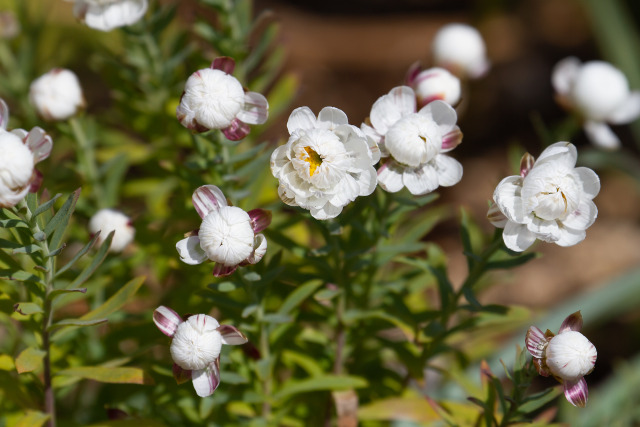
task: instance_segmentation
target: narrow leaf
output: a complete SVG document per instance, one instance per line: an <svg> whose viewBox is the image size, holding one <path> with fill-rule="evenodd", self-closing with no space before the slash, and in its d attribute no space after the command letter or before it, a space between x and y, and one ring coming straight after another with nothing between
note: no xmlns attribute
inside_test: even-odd
<svg viewBox="0 0 640 427"><path fill-rule="evenodd" d="M101 319L86 320L76 319L65 319L55 323L49 326L48 330L51 331L60 328L70 326L75 326L79 327L88 326L93 326L104 323L108 321L105 317Z"/></svg>
<svg viewBox="0 0 640 427"><path fill-rule="evenodd" d="M8 269L0 269L0 278L2 278L10 280L14 280L24 282L34 282L43 285L43 283L40 278L32 274L25 271L19 270L20 271L15 271Z"/></svg>
<svg viewBox="0 0 640 427"><path fill-rule="evenodd" d="M81 189L77 188L68 198L63 205L49 222L46 226L44 231L47 236L52 236L50 242L50 247L59 247L62 241L63 236L69 222L69 220L75 208L76 203L79 197Z"/></svg>
<svg viewBox="0 0 640 427"><path fill-rule="evenodd" d="M86 293L87 289L85 288L79 288L77 289L60 289L52 291L48 296L48 300L52 300L61 295L71 293Z"/></svg>
<svg viewBox="0 0 640 427"><path fill-rule="evenodd" d="M42 313L44 309L37 304L32 302L21 302L17 303L13 306L15 312L17 312L23 315L29 315L37 313Z"/></svg>
<svg viewBox="0 0 640 427"><path fill-rule="evenodd" d="M111 231L92 260L91 264L86 267L76 278L67 288L77 288L89 278L93 273L101 264L107 256L108 250L111 244L115 230Z"/></svg>
<svg viewBox="0 0 640 427"><path fill-rule="evenodd" d="M46 354L46 352L42 350L29 347L24 350L18 356L15 360L16 371L20 374L28 372L32 372L41 367L42 367L42 361Z"/></svg>
<svg viewBox="0 0 640 427"><path fill-rule="evenodd" d="M279 310L278 309L278 314L284 315L287 314L302 303L306 299L312 295L323 283L323 281L315 279L307 282L299 286L292 292L289 295L283 302Z"/></svg>
<svg viewBox="0 0 640 427"><path fill-rule="evenodd" d="M133 279L126 284L112 296L101 306L82 316L80 319L85 320L92 320L105 318L121 308L124 304L128 302L143 284L145 277L138 277Z"/></svg>
<svg viewBox="0 0 640 427"><path fill-rule="evenodd" d="M38 207L32 215L32 219L38 216L46 211L51 208L57 199L62 196L62 193L58 193L50 200L44 203Z"/></svg>
<svg viewBox="0 0 640 427"><path fill-rule="evenodd" d="M30 410L16 422L13 426L16 427L41 427L50 419L50 415L38 411Z"/></svg>
<svg viewBox="0 0 640 427"><path fill-rule="evenodd" d="M128 367L75 367L56 372L57 376L71 376L98 381L105 383L130 384L153 384L153 380L140 368Z"/></svg>
<svg viewBox="0 0 640 427"><path fill-rule="evenodd" d="M278 391L272 396L275 401L284 399L300 393L324 390L342 390L354 388L363 388L368 386L368 382L364 378L353 376L343 376L327 375L325 376L309 378L301 381L292 381L287 383Z"/></svg>
<svg viewBox="0 0 640 427"><path fill-rule="evenodd" d="M84 247L66 264L57 271L55 277L57 277L72 267L74 263L89 251L93 246L100 235L101 231L98 231Z"/></svg>

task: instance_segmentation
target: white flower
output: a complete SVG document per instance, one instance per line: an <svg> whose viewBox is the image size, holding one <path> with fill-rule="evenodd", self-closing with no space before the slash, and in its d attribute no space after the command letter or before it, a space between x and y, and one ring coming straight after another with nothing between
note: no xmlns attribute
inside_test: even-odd
<svg viewBox="0 0 640 427"><path fill-rule="evenodd" d="M478 78L485 74L489 68L489 62L486 56L486 51L485 44L479 32L473 27L468 25L456 23L447 25L440 29L437 33L432 43L432 52L435 65L441 67L448 69L455 74L461 77L467 76L471 78Z"/></svg>
<svg viewBox="0 0 640 427"><path fill-rule="evenodd" d="M503 238L506 246L513 251L524 251L537 239L563 246L572 246L582 241L586 235L586 229L592 225L597 216L597 209L592 200L600 191L600 182L598 176L591 169L584 167L576 168L577 152L575 146L567 142L558 142L545 149L534 164L530 155L525 155L521 168L521 175L504 178L498 185L494 193L493 198L502 216L493 207L489 212L490 221L497 227L504 227Z"/></svg>
<svg viewBox="0 0 640 427"><path fill-rule="evenodd" d="M568 109L576 111L584 120L584 130L587 136L595 145L608 149L614 149L620 147L620 140L612 131L606 123L617 124L625 124L633 121L640 117L640 91L630 91L628 82L624 74L612 65L603 61L590 61L583 64L575 57L568 57L558 63L554 68L552 76L552 81L559 103Z"/></svg>
<svg viewBox="0 0 640 427"><path fill-rule="evenodd" d="M445 69L436 67L420 71L419 66L415 66L410 71L407 81L407 85L414 89L416 94L418 107L420 108L435 100L442 100L450 105L454 106L460 101L461 93L461 84L459 79L454 75Z"/></svg>
<svg viewBox="0 0 640 427"><path fill-rule="evenodd" d="M457 116L455 110L446 102L435 100L416 112L416 97L414 91L405 85L392 89L388 94L381 97L374 103L370 115L371 126L362 123L362 130L367 136L378 144L383 156L388 158L378 170L378 182L383 189L389 192L396 192L405 187L414 195L426 194L441 186L452 186L459 182L462 176L462 167L459 162L445 154L457 146L462 141L462 134L456 124Z"/></svg>
<svg viewBox="0 0 640 427"><path fill-rule="evenodd" d="M585 407L588 397L588 391L586 382L583 377L593 370L597 357L597 351L594 345L583 335L579 332L583 323L581 314L579 311L567 317L563 322L557 335L549 331L545 333L535 326L531 326L527 332L525 341L527 349L533 356L535 365L540 375L547 376L552 375L563 384L565 396L569 402L575 406Z"/></svg>
<svg viewBox="0 0 640 427"><path fill-rule="evenodd" d="M64 120L76 114L79 108L83 108L85 103L82 91L77 77L72 71L65 69L55 68L32 82L30 86L29 97L30 101L37 111L40 116L46 120Z"/></svg>
<svg viewBox="0 0 640 427"><path fill-rule="evenodd" d="M377 147L356 127L348 124L347 115L342 111L333 107L326 107L321 110L317 118L308 107L299 107L291 113L287 125L290 136L288 142L274 150L271 157L271 171L279 181L279 196L287 204L308 209L314 218L322 220L337 217L345 206L360 196L366 196L374 191L377 181L374 165L379 158Z"/></svg>
<svg viewBox="0 0 640 427"><path fill-rule="evenodd" d="M182 261L188 264L199 264L207 260L217 262L213 272L214 276L224 276L233 273L238 266L258 263L266 252L267 243L265 237L260 232L266 228L271 221L271 212L260 209L256 209L246 212L238 207L228 206L226 199L218 187L211 185L198 187L194 193L192 199L195 208L202 219L200 229L188 234L186 238L178 242L176 246Z"/></svg>
<svg viewBox="0 0 640 427"><path fill-rule="evenodd" d="M34 165L49 156L52 148L52 139L41 128L37 127L28 132L22 129L17 129L10 131L6 130L9 119L9 109L5 102L0 99L0 207L7 208L13 207L23 199L29 191L37 192L42 180L42 175L35 169Z"/></svg>
<svg viewBox="0 0 640 427"><path fill-rule="evenodd" d="M112 231L115 231L111 242L110 251L115 252L120 252L133 240L135 233L135 229L132 225L130 218L119 211L112 209L101 209L90 219L89 225L89 229L92 234L96 234L99 230L101 232L97 242L100 245Z"/></svg>
<svg viewBox="0 0 640 427"><path fill-rule="evenodd" d="M234 327L229 325L220 325L217 320L210 316L201 314L191 316L185 321L173 310L164 306L160 306L153 313L154 322L161 332L173 339L170 348L170 353L174 361L173 374L179 384L191 378L197 394L201 397L209 396L215 391L220 382L219 358L222 344L231 345L241 345L248 341L244 335Z"/></svg>
<svg viewBox="0 0 640 427"><path fill-rule="evenodd" d="M131 25L137 22L143 17L147 10L148 4L148 0L75 0L73 11L75 16L89 27L95 29L102 31L110 31L119 27Z"/></svg>
<svg viewBox="0 0 640 427"><path fill-rule="evenodd" d="M182 125L196 132L203 132L213 129L220 129L228 139L236 141L244 138L250 131L249 124L261 124L267 121L268 113L268 102L264 96L255 92L245 92L239 81L231 75L235 65L234 59L222 57L213 61L210 68L197 71L188 78L176 114L178 119Z"/></svg>

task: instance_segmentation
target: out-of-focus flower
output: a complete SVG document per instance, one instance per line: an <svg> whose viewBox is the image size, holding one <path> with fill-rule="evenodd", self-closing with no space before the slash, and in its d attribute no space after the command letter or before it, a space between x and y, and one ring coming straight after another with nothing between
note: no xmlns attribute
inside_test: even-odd
<svg viewBox="0 0 640 427"><path fill-rule="evenodd" d="M268 117L268 103L265 97L259 93L245 91L239 81L231 75L235 66L235 62L232 58L221 57L214 60L209 68L197 71L188 78L178 107L176 111L177 117L182 125L196 132L203 132L213 129L220 129L229 140L237 141L243 139L250 131L249 124L260 124L265 123Z"/></svg>
<svg viewBox="0 0 640 427"><path fill-rule="evenodd" d="M459 79L448 71L442 68L436 67L421 71L418 63L411 67L407 76L407 85L411 87L416 93L418 108L421 108L431 102L436 100L440 100L454 106L460 101L461 93L461 84Z"/></svg>
<svg viewBox="0 0 640 427"><path fill-rule="evenodd" d="M486 56L486 48L483 39L478 30L471 26L464 24L454 23L442 27L437 33L432 43L432 55L436 66L445 68L460 77L478 78L482 76L488 71L490 64Z"/></svg>
<svg viewBox="0 0 640 427"><path fill-rule="evenodd" d="M107 32L119 27L131 25L137 22L143 17L147 10L148 4L148 0L70 0L75 2L73 9L75 17L91 28Z"/></svg>
<svg viewBox="0 0 640 427"><path fill-rule="evenodd" d="M584 167L575 167L578 152L573 144L566 142L558 142L546 148L535 162L533 157L527 153L523 158L521 164L521 174L504 178L498 185L493 196L495 203L489 211L488 218L497 227L504 228L503 237L506 246L513 251L524 251L537 239L563 246L572 246L582 241L586 235L586 229L592 225L597 216L597 209L592 199L600 192L600 182L598 176L591 169Z"/></svg>
<svg viewBox="0 0 640 427"><path fill-rule="evenodd" d="M60 68L55 68L33 81L30 86L29 97L30 101L37 111L40 116L46 120L64 120L69 118L77 113L78 109L83 108L85 104L84 96L77 77L72 71Z"/></svg>
<svg viewBox="0 0 640 427"><path fill-rule="evenodd" d="M383 189L389 192L396 192L405 187L414 195L426 194L441 186L452 186L459 182L462 176L462 164L445 154L457 146L462 140L462 133L456 124L457 116L455 110L445 102L438 100L432 102L416 112L416 96L413 90L405 85L392 89L388 94L381 97L374 103L369 118L372 126L363 123L361 127L365 134L379 145L382 155L387 158L378 170L378 182Z"/></svg>
<svg viewBox="0 0 640 427"><path fill-rule="evenodd" d="M2 11L0 14L0 37L6 39L11 39L18 35L21 29L20 24L16 17L14 13L10 11Z"/></svg>
<svg viewBox="0 0 640 427"><path fill-rule="evenodd" d="M586 382L583 377L593 371L597 356L597 351L594 345L583 335L579 332L583 323L581 312L579 311L567 317L563 322L556 336L548 329L545 334L537 327L531 326L527 332L525 341L527 349L531 354L538 373L543 376L553 375L563 386L566 399L574 406L584 407L588 399L588 390Z"/></svg>
<svg viewBox="0 0 640 427"><path fill-rule="evenodd" d="M186 235L185 239L179 241L176 246L182 261L188 264L199 264L208 259L216 263L213 272L214 276L225 276L231 274L240 266L258 263L266 253L267 243L265 236L261 232L271 223L271 212L261 209L256 209L246 212L238 207L228 206L226 199L220 189L213 185L205 185L196 189L192 197L193 204L202 220L200 228Z"/></svg>
<svg viewBox="0 0 640 427"><path fill-rule="evenodd" d="M115 232L109 250L116 253L122 251L133 239L135 234L135 230L129 217L119 211L112 209L101 209L91 217L89 224L89 229L92 234L96 234L99 230L100 232L97 243L101 244L113 230Z"/></svg>
<svg viewBox="0 0 640 427"><path fill-rule="evenodd" d="M583 127L587 136L595 145L607 149L614 149L620 147L620 141L607 124L627 124L640 117L640 91L630 91L628 82L624 74L618 69L609 63L602 61L590 61L583 64L576 57L568 57L558 63L554 68L552 75L552 83L556 92L558 103L570 110L576 111L584 121Z"/></svg>
<svg viewBox="0 0 640 427"><path fill-rule="evenodd" d="M377 181L374 165L379 159L379 152L377 146L368 140L361 130L349 124L345 112L333 107L324 107L316 117L308 107L299 107L291 113L287 125L290 136L286 144L275 149L271 157L271 171L279 181L278 193L284 203L308 209L314 218L322 220L333 218L340 214L343 208L358 197L371 194L375 189Z"/></svg>
<svg viewBox="0 0 640 427"><path fill-rule="evenodd" d="M191 315L185 322L174 310L164 306L159 306L153 313L154 322L161 332L172 338L170 352L174 362L173 369L174 377L179 384L192 379L194 388L199 397L205 397L211 395L217 388L220 382L220 355L222 344L231 345L238 345L245 344L249 339L232 325L220 325L216 319L204 314Z"/></svg>
<svg viewBox="0 0 640 427"><path fill-rule="evenodd" d="M9 110L4 100L0 99L0 207L8 208L16 205L30 192L36 192L39 188L42 181L42 175L34 168L35 164L48 157L53 145L51 137L45 133L43 129L36 127L29 132L22 129L6 131L9 119Z"/></svg>

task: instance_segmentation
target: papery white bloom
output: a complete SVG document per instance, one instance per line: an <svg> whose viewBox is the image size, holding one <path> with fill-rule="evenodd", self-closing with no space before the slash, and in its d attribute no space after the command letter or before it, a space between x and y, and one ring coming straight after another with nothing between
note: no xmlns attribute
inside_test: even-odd
<svg viewBox="0 0 640 427"><path fill-rule="evenodd" d="M102 31L110 31L119 27L131 25L137 22L143 17L147 10L148 4L148 0L71 0L75 1L73 12L77 19L85 23L88 27Z"/></svg>
<svg viewBox="0 0 640 427"><path fill-rule="evenodd" d="M174 361L173 372L175 378L179 384L192 378L195 391L201 398L211 395L216 389L220 382L219 358L222 345L240 345L249 341L236 327L228 325L220 325L216 319L204 314L192 315L185 321L173 310L164 306L159 306L153 313L154 322L161 332L173 339L170 348L171 357Z"/></svg>
<svg viewBox="0 0 640 427"><path fill-rule="evenodd" d="M268 113L268 102L264 96L255 92L246 92L238 80L231 75L235 65L234 59L222 57L213 61L210 68L197 71L190 76L185 85L185 89L176 112L177 117L182 125L196 132L203 132L213 129L220 129L228 139L236 141L245 137L250 131L249 124L261 124L267 121Z"/></svg>
<svg viewBox="0 0 640 427"><path fill-rule="evenodd" d="M262 232L271 222L271 212L260 209L255 209L247 212L237 207L227 205L226 199L218 187L211 185L207 185L197 188L192 197L194 206L202 219L200 229L188 234L186 238L178 242L176 246L182 261L188 264L199 264L207 260L217 263L212 274L219 276L231 275L240 265L255 264L260 261L266 252L267 242Z"/></svg>
<svg viewBox="0 0 640 427"><path fill-rule="evenodd" d="M486 55L486 49L484 41L478 30L471 26L464 24L454 23L442 27L437 33L432 43L432 52L435 65L441 67L448 69L455 74L461 77L479 78L488 71L490 65Z"/></svg>
<svg viewBox="0 0 640 427"><path fill-rule="evenodd" d="M418 109L435 100L442 100L450 105L454 106L460 101L461 93L461 82L457 77L445 69L436 67L420 71L419 65L411 69L407 79L407 85L414 89L417 99Z"/></svg>
<svg viewBox="0 0 640 427"><path fill-rule="evenodd" d="M497 216L494 208L488 212L492 222L496 227L504 227L503 238L506 246L513 251L524 251L537 239L563 246L572 246L582 241L586 235L586 229L592 225L597 216L597 209L592 200L600 191L600 182L598 176L591 169L584 167L575 167L578 152L573 144L566 142L558 142L545 149L534 164L530 155L525 155L521 169L521 175L504 178L498 185L494 193L493 198L503 217Z"/></svg>
<svg viewBox="0 0 640 427"><path fill-rule="evenodd" d="M348 124L346 113L334 107L326 107L321 110L317 118L308 107L299 107L291 113L287 125L290 136L286 144L275 149L271 157L271 171L279 181L278 192L283 202L309 210L314 218L322 220L337 217L344 207L358 197L371 194L376 186L376 172L373 166L379 157L376 145L369 146L370 142L359 128Z"/></svg>
<svg viewBox="0 0 640 427"><path fill-rule="evenodd" d="M52 148L52 139L41 128L37 127L28 132L22 129L17 129L10 131L6 130L9 119L9 110L4 100L0 99L0 207L7 208L13 207L23 199L29 191L36 192L40 186L43 176L34 168L35 164L48 157Z"/></svg>
<svg viewBox="0 0 640 427"><path fill-rule="evenodd" d="M81 87L77 76L70 70L59 68L55 68L33 81L30 86L29 97L31 103L36 109L39 115L46 120L64 120L76 114L79 108L84 107L85 103Z"/></svg>
<svg viewBox="0 0 640 427"><path fill-rule="evenodd" d="M579 332L583 322L581 314L579 311L567 317L563 322L557 335L549 331L545 333L535 326L531 326L526 335L525 341L528 351L532 354L537 371L542 376L552 375L563 384L565 396L569 402L575 406L585 407L588 397L588 391L586 382L583 377L591 372L594 368L597 357L597 351L594 345L583 335Z"/></svg>
<svg viewBox="0 0 640 427"><path fill-rule="evenodd" d="M607 124L625 124L633 121L640 117L640 91L630 91L628 82L624 74L614 66L604 61L590 61L583 64L575 57L569 57L559 62L554 68L552 76L552 81L559 103L568 109L576 111L584 120L584 130L587 136L595 145L608 149L614 149L620 147L620 141Z"/></svg>
<svg viewBox="0 0 640 427"><path fill-rule="evenodd" d="M413 90L405 85L392 89L388 94L381 97L374 103L370 115L371 126L363 123L361 127L365 134L379 145L382 156L387 157L378 171L378 182L383 189L389 192L396 192L405 187L414 195L426 194L441 186L452 186L459 182L462 176L462 164L445 154L457 146L462 141L462 134L456 124L457 116L455 110L446 102L435 100L416 112L416 96Z"/></svg>
<svg viewBox="0 0 640 427"><path fill-rule="evenodd" d="M112 209L101 209L92 216L89 223L89 229L92 234L96 234L99 230L101 232L96 243L102 244L109 234L115 230L109 250L112 252L121 252L133 239L135 234L135 230L129 217L119 211Z"/></svg>

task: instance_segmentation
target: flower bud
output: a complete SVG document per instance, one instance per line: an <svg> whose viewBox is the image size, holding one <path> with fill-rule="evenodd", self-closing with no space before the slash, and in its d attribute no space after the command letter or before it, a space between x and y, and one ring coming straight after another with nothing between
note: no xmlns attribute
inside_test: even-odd
<svg viewBox="0 0 640 427"><path fill-rule="evenodd" d="M101 233L98 239L98 244L102 244L111 231L115 231L110 248L110 252L121 252L133 239L135 234L135 230L129 217L118 211L113 209L102 209L95 214L91 219L89 223L89 231L94 234L100 231Z"/></svg>
<svg viewBox="0 0 640 427"><path fill-rule="evenodd" d="M203 369L214 361L219 357L222 345L222 337L220 333L217 329L220 326L217 320L210 316L202 314L191 316L186 321L179 324L173 338L170 348L171 355L175 363L184 369L191 370L196 370Z"/></svg>
<svg viewBox="0 0 640 427"><path fill-rule="evenodd" d="M628 81L623 73L618 69L609 63L601 61L592 61L584 64L577 73L571 93L573 99L578 109L587 117L593 120L600 120L605 121L613 111L627 99L630 93Z"/></svg>
<svg viewBox="0 0 640 427"><path fill-rule="evenodd" d="M485 44L479 32L474 28L468 25L462 24L449 24L439 30L434 39L432 45L432 50L434 61L437 66L447 68L455 74L461 76L467 76L471 78L475 78L480 77L485 74L489 67L489 63L486 57L486 51Z"/></svg>
<svg viewBox="0 0 640 427"><path fill-rule="evenodd" d="M25 197L29 190L31 180L34 170L34 159L31 151L18 136L3 129L0 130L0 207L6 208L13 207Z"/></svg>
<svg viewBox="0 0 640 427"><path fill-rule="evenodd" d="M29 94L30 101L37 111L40 116L46 120L64 120L69 118L76 114L79 108L84 107L85 103L82 91L77 77L72 71L65 69L55 68L32 82Z"/></svg>
<svg viewBox="0 0 640 427"><path fill-rule="evenodd" d="M574 381L588 374L593 370L597 357L597 351L594 345L583 335L579 332L575 331L567 331L557 335L549 340L546 350L546 365L550 372L554 375L565 380Z"/></svg>
<svg viewBox="0 0 640 427"><path fill-rule="evenodd" d="M232 206L225 206L209 213L203 220L198 235L201 247L205 252L210 260L220 263L226 266L234 266L239 264L250 256L254 250L254 233L249 215L242 209Z"/></svg>
<svg viewBox="0 0 640 427"><path fill-rule="evenodd" d="M102 31L110 31L119 27L131 25L137 22L143 17L147 10L148 4L147 0L75 0L73 12L76 17L89 27L95 29Z"/></svg>
<svg viewBox="0 0 640 427"><path fill-rule="evenodd" d="M442 68L435 67L420 72L411 83L410 86L415 90L418 101L418 108L419 108L435 100L441 100L451 105L455 105L459 102L461 95L461 87L460 80L448 71Z"/></svg>

